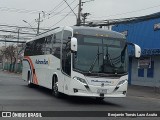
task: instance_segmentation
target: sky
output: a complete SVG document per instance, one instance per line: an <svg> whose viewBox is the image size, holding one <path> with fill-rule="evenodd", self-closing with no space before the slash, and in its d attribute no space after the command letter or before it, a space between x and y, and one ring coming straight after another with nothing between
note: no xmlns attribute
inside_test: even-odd
<svg viewBox="0 0 160 120"><path fill-rule="evenodd" d="M14 25L30 27L30 26L35 27L37 27L37 22L34 20L38 18L38 13L40 13L42 22L40 23L40 27L45 28L53 28L59 26L71 26L76 24L76 18L75 13L76 15L78 12L78 7L76 7L78 4L79 0L67 0L67 1L72 9L74 9L75 14L70 10L70 9L64 1L65 0L0 0L0 24ZM82 2L89 1L85 3L84 3L82 7L82 13L86 13L86 12L91 14L92 15L88 16L88 21L95 20L100 20L113 19L133 17L146 15L158 12L160 11L160 0L96 0L92 1L88 0L82 0ZM23 20L27 21L28 23L23 22Z"/></svg>

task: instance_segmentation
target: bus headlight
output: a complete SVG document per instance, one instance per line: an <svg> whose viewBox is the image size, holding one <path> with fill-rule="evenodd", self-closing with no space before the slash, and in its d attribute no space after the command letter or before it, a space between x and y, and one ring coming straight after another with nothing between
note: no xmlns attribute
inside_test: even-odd
<svg viewBox="0 0 160 120"><path fill-rule="evenodd" d="M123 80L121 80L118 84L117 86L119 86L125 83L126 81L127 83L127 79Z"/></svg>
<svg viewBox="0 0 160 120"><path fill-rule="evenodd" d="M75 77L77 76L73 77L74 80L77 80L85 84L87 84L85 80L86 79L83 79L79 77Z"/></svg>

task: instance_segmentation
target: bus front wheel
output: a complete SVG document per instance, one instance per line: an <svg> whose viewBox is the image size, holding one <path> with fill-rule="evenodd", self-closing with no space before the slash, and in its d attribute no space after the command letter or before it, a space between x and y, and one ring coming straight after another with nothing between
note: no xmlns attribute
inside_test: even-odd
<svg viewBox="0 0 160 120"><path fill-rule="evenodd" d="M58 90L58 80L56 76L53 76L52 85L52 93L55 97L59 98L60 96L60 92Z"/></svg>

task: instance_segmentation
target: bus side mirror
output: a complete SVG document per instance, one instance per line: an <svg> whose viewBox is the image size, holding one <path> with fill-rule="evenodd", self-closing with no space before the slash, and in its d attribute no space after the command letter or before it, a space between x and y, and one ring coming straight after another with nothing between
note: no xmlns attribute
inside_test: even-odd
<svg viewBox="0 0 160 120"><path fill-rule="evenodd" d="M135 57L138 58L141 56L141 48L136 44L134 44L135 50Z"/></svg>
<svg viewBox="0 0 160 120"><path fill-rule="evenodd" d="M141 56L141 48L136 44L132 44L134 43L127 42L128 45L130 45L134 46L135 50L135 57L138 58Z"/></svg>
<svg viewBox="0 0 160 120"><path fill-rule="evenodd" d="M76 52L77 50L77 38L73 37L72 39L71 37L71 51Z"/></svg>

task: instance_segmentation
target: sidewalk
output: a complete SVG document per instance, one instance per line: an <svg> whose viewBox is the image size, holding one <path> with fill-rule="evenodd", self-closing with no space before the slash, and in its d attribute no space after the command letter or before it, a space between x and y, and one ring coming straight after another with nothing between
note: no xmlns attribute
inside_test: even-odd
<svg viewBox="0 0 160 120"><path fill-rule="evenodd" d="M140 86L134 85L129 85L128 87L128 91L127 96L143 97L146 98L153 98L160 99L160 88L158 89L159 88L156 89L153 87Z"/></svg>
<svg viewBox="0 0 160 120"><path fill-rule="evenodd" d="M1 76L5 76L6 75L12 77L21 77L22 74L20 73L11 72L4 70L0 69Z"/></svg>

